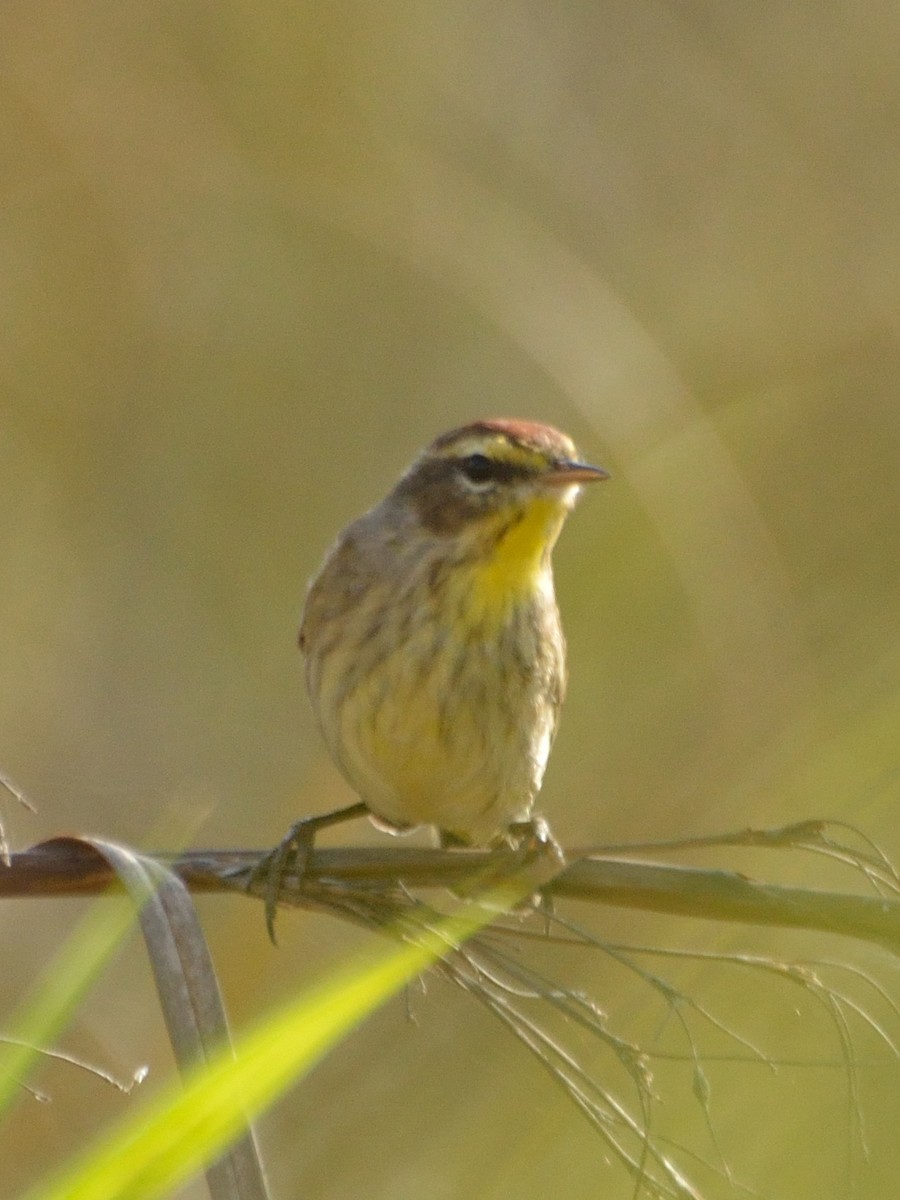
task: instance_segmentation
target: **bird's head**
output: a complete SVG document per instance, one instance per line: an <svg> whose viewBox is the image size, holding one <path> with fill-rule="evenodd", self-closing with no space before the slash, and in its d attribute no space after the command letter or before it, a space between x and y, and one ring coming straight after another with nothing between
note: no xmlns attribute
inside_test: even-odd
<svg viewBox="0 0 900 1200"><path fill-rule="evenodd" d="M397 486L394 494L413 504L423 525L434 534L450 536L495 532L528 519L532 513L539 525L559 525L584 484L609 478L605 470L581 461L571 439L554 427L541 423L510 419L491 419L474 422L440 435L411 466Z"/></svg>
<svg viewBox="0 0 900 1200"><path fill-rule="evenodd" d="M443 434L428 446L397 484L388 502L411 507L419 526L429 535L440 565L457 564L455 583L472 594L464 600L485 612L501 613L507 604L549 585L550 555L564 521L584 484L609 478L605 470L581 461L570 438L547 424L509 419L480 420Z"/></svg>

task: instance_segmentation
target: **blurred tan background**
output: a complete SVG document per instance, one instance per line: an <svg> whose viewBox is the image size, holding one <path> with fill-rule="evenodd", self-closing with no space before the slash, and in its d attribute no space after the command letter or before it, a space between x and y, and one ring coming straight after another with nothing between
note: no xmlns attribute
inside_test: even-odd
<svg viewBox="0 0 900 1200"><path fill-rule="evenodd" d="M896 61L900 14L890 5L735 2L284 5L7 0L0 14L0 364L0 764L40 806L34 820L7 805L2 814L18 847L58 832L90 831L137 844L272 845L292 819L346 802L349 794L324 756L304 695L294 634L304 585L337 528L381 495L419 446L441 430L480 415L517 415L558 423L615 479L585 499L557 549L557 583L571 650L571 689L542 804L567 845L674 837L825 815L856 822L896 857L900 743L900 485L900 81ZM325 1063L262 1127L270 1173L279 1198L631 1197L632 1187L539 1067L469 1000L438 986L389 1006ZM882 1197L896 1190L897 1065L859 1023L854 1028L871 1161L859 1150L836 1031L807 998L771 979L685 966L679 982L783 1061L807 1053L817 1068L715 1063L711 1115L736 1178L767 1197ZM244 1022L366 941L320 916L286 915L277 952L267 944L258 906L220 898L201 904L235 1023ZM66 1046L123 1075L145 1061L159 1080L171 1066L141 948L131 947L89 1000ZM23 1103L1 1134L5 1197L129 1103L90 1079L56 1067L41 1076L53 1104ZM897 973L871 951L780 934L670 925L601 912L592 927L612 937L847 959L897 990ZM76 917L76 904L10 904L0 918L1 1010L8 1013ZM657 996L598 956L581 978L621 1031L653 1040L664 1024ZM671 1132L715 1162L686 1061L658 1069ZM858 886L797 858L752 860L753 871L829 886ZM708 1197L740 1195L739 1186L700 1171ZM700 1052L734 1054L698 1025ZM363 825L340 838L379 838Z"/></svg>

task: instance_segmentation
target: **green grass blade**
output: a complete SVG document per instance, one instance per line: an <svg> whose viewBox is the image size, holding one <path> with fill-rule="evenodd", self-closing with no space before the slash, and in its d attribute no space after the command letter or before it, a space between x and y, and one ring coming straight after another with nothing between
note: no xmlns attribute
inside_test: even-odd
<svg viewBox="0 0 900 1200"><path fill-rule="evenodd" d="M112 1197L145 1200L163 1196L219 1156L242 1129L245 1119L252 1119L314 1065L331 1046L426 967L490 921L529 890L520 887L493 894L485 904L466 903L454 916L427 927L421 924L415 931L415 942L348 967L314 987L262 1023L239 1043L234 1055L222 1053L181 1086L174 1083L138 1112L128 1116L92 1150L28 1193L26 1200L108 1200Z"/></svg>

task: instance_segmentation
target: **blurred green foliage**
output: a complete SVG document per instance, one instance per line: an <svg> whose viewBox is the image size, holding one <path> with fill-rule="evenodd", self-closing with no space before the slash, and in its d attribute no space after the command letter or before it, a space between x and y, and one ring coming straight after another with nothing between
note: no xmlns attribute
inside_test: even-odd
<svg viewBox="0 0 900 1200"><path fill-rule="evenodd" d="M3 765L41 807L38 820L7 813L17 843L72 829L140 843L186 811L211 845L271 845L292 819L349 799L321 747L303 693L293 636L304 584L336 529L382 493L419 445L441 430L478 415L511 414L559 423L615 476L570 522L555 559L571 655L571 691L544 793L544 809L566 844L677 836L821 815L856 821L897 857L900 522L900 270L898 13L884 5L680 3L281 5L8 0L0 13L0 363L0 743ZM479 1011L439 987L414 1004L419 1025L391 1006L317 1072L265 1129L273 1179L283 1195L402 1197L631 1195L569 1105ZM712 1111L734 1168L765 1195L797 1197L889 1194L896 1178L896 1067L877 1058L861 1080L873 1159L846 1165L848 1110L837 1049L821 1029L818 1072L717 1066ZM204 907L231 1008L246 1017L363 937L311 915L286 918L278 954L267 945L257 907L221 900ZM170 1065L148 977L137 951L86 1007L71 1048L108 1066ZM6 1188L19 1189L45 1165L47 1145L73 1147L124 1101L54 1066L44 1080L54 1105L21 1104L2 1138ZM9 906L2 924L2 1011L10 1012L74 917L71 904ZM687 979L748 1024L773 1056L789 1058L799 1034L793 997L762 979L738 988L698 970ZM645 989L598 966L588 982L615 1020L641 1026ZM617 913L607 929L642 941L660 926ZM744 945L743 933L690 930L694 945ZM682 1137L702 1128L683 1069ZM766 935L768 948L810 956L810 943ZM782 867L805 883L822 878L803 860Z"/></svg>

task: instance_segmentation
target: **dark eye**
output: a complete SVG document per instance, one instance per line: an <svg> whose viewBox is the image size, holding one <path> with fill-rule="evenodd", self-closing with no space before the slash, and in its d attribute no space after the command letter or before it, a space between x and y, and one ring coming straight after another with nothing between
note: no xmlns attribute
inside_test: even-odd
<svg viewBox="0 0 900 1200"><path fill-rule="evenodd" d="M475 453L460 459L460 470L471 483L484 483L496 477L496 464L484 454Z"/></svg>

